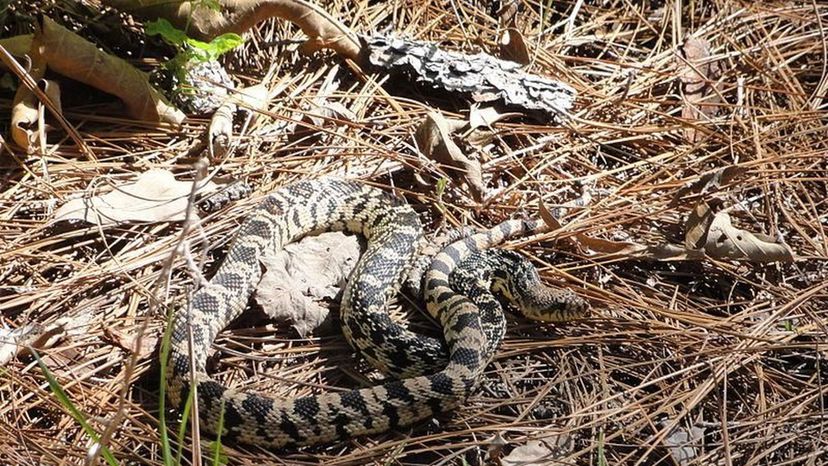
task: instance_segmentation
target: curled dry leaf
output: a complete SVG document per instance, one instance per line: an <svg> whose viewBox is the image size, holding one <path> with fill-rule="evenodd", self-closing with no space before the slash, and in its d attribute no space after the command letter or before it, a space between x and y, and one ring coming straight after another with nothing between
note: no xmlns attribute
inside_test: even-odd
<svg viewBox="0 0 828 466"><path fill-rule="evenodd" d="M476 149L481 149L493 141L495 134L493 126L497 121L521 116L521 114L516 112L500 112L497 108L490 106L481 107L479 104L473 104L470 109L468 125L468 128L463 127L462 136L465 142Z"/></svg>
<svg viewBox="0 0 828 466"><path fill-rule="evenodd" d="M674 260L699 260L704 258L704 251L699 249L693 249L678 245L668 243L656 245L646 245L628 241L615 241L592 237L581 233L575 233L571 240L577 245L594 253L615 255L644 260L657 260L661 261ZM545 206L541 199L539 209L541 218L552 231L562 228L562 224L557 219Z"/></svg>
<svg viewBox="0 0 828 466"><path fill-rule="evenodd" d="M122 59L102 52L92 43L44 16L31 47L37 48L49 69L118 97L124 102L127 112L131 117L142 120L163 122L179 125L185 117L183 113L168 102L149 82L147 75Z"/></svg>
<svg viewBox="0 0 828 466"><path fill-rule="evenodd" d="M0 39L0 47L4 48L12 55L18 57L22 57L29 53L33 38L33 34L27 34L25 35L21 35ZM4 68L3 62L0 62L0 68Z"/></svg>
<svg viewBox="0 0 828 466"><path fill-rule="evenodd" d="M495 435L486 441L487 449L487 453L489 460L493 461L497 461L503 454L503 449L508 445L508 441L505 440L500 432L496 432Z"/></svg>
<svg viewBox="0 0 828 466"><path fill-rule="evenodd" d="M136 354L139 359L143 360L151 356L159 341L158 333L145 332L140 339L137 328L133 333L105 326L103 329L103 335L109 342L114 344L125 350Z"/></svg>
<svg viewBox="0 0 828 466"><path fill-rule="evenodd" d="M688 216L685 222L685 247L693 249L702 249L705 245L710 227L713 221L714 215L713 207L706 202L698 202Z"/></svg>
<svg viewBox="0 0 828 466"><path fill-rule="evenodd" d="M718 84L715 88L707 84L716 80L721 73L721 70L717 63L709 61L710 54L709 43L705 40L689 36L685 41L682 48L684 58L679 60L679 75L683 84L684 106L682 110L682 118L689 120L703 120L716 115L721 100L718 91ZM692 143L702 139L702 133L698 132L695 127L689 126L685 129L685 135Z"/></svg>
<svg viewBox="0 0 828 466"><path fill-rule="evenodd" d="M705 194L717 191L721 186L726 184L747 171L746 168L738 166L729 166L714 170L703 175L696 181L685 186L679 189L672 202L673 205L677 204L685 197L690 195Z"/></svg>
<svg viewBox="0 0 828 466"><path fill-rule="evenodd" d="M13 104L11 118L11 133L14 141L29 153L33 153L44 149L48 127L45 121L46 112L43 105L32 92L24 86L19 86ZM57 115L62 115L61 95L60 86L56 81L39 79L36 84L48 97L54 105Z"/></svg>
<svg viewBox="0 0 828 466"><path fill-rule="evenodd" d="M508 0L501 3L500 9L495 13L498 20L498 24L502 27L513 27L517 25L519 21L526 19L522 13L521 2L518 0Z"/></svg>
<svg viewBox="0 0 828 466"><path fill-rule="evenodd" d="M309 108L305 111L297 112L296 116L296 120L302 123L291 123L287 128L289 132L288 138L288 142L293 143L301 141L303 145L308 146L312 145L324 139L328 134L324 131L319 131L319 128L325 125L326 120L330 119L351 122L355 121L357 117L352 111L339 102L334 101L330 101L322 97L317 97L310 103ZM337 125L336 133L341 131L346 127L343 125Z"/></svg>
<svg viewBox="0 0 828 466"><path fill-rule="evenodd" d="M121 186L106 194L89 198L73 199L57 209L53 223L69 220L78 220L102 226L109 226L126 222L150 222L181 221L185 220L189 197L192 187L192 181L177 181L171 172L160 169L152 169L140 175L134 183ZM201 194L216 190L216 184L209 182L200 187Z"/></svg>
<svg viewBox="0 0 828 466"><path fill-rule="evenodd" d="M502 120L521 116L521 114L517 112L501 112L493 106L480 106L479 104L475 104L470 108L468 127L473 130L480 128L490 128L497 122Z"/></svg>
<svg viewBox="0 0 828 466"><path fill-rule="evenodd" d="M731 222L730 216L725 212L718 212L710 225L705 246L705 250L710 257L735 260L746 260L754 262L790 262L794 260L793 251L785 244L777 242L775 239L760 233L754 233L734 227Z"/></svg>
<svg viewBox="0 0 828 466"><path fill-rule="evenodd" d="M560 459L566 456L566 451L571 449L572 441L569 435L564 434L560 434L553 437L548 437L541 440L533 440L512 450L509 454L501 459L501 466L546 466L557 464Z"/></svg>
<svg viewBox="0 0 828 466"><path fill-rule="evenodd" d="M614 241L591 237L580 233L573 235L573 241L580 246L597 253L618 255L645 260L701 260L707 257L758 262L794 261L794 256L790 247L760 233L753 233L736 228L731 224L730 217L726 212L714 213L714 209L704 202L700 202L695 206L686 223L685 245L667 243L652 245L647 245L626 241ZM540 216L551 230L561 229L562 225L541 201L539 207Z"/></svg>
<svg viewBox="0 0 828 466"><path fill-rule="evenodd" d="M531 62L531 58L522 34L517 28L507 28L502 33L498 41L500 48L500 57L504 59L526 65Z"/></svg>
<svg viewBox="0 0 828 466"><path fill-rule="evenodd" d="M547 445L539 441L530 441L526 444L515 448L506 456L501 459L501 465L506 466L546 466L555 462L558 458Z"/></svg>
<svg viewBox="0 0 828 466"><path fill-rule="evenodd" d="M314 98L302 105L302 110L295 112L293 119L297 122L287 125L287 131L289 132L288 139L290 143L301 141L306 146L312 145L326 138L329 133L318 130L330 120L341 122L337 124L334 131L340 134L348 128L348 123L355 122L358 118L356 114L340 102L330 98L340 89L340 81L336 78L339 67L335 66L330 69Z"/></svg>
<svg viewBox="0 0 828 466"><path fill-rule="evenodd" d="M708 256L719 259L744 260L755 262L774 262L781 261L786 262L794 260L793 252L787 245L778 242L769 236L759 233L753 233L734 227L731 222L730 215L724 211L717 211L721 200L716 203L698 202L685 222L685 247L695 249L703 249Z"/></svg>
<svg viewBox="0 0 828 466"><path fill-rule="evenodd" d="M255 297L257 302L270 317L290 321L300 336L305 337L327 321L329 313L328 308L320 304L318 300L335 298L351 273L360 255L360 244L356 236L351 236L336 232L328 232L312 237L308 237L297 243L290 244L276 254L262 259L266 271L258 285Z"/></svg>
<svg viewBox="0 0 828 466"><path fill-rule="evenodd" d="M464 121L454 120L447 120L442 114L435 112L430 112L418 127L414 136L419 149L425 157L455 169L448 171L451 175L462 178L467 184L473 198L479 202L484 198L485 187L482 178L482 170L479 162L466 156L451 138L451 133L466 125Z"/></svg>
<svg viewBox="0 0 828 466"><path fill-rule="evenodd" d="M13 141L29 153L42 149L37 140L46 138L40 137L45 129L40 122L39 102L34 93L24 85L19 85L15 93L12 105L11 118L11 136ZM46 70L45 58L39 52L39 48L33 47L29 56L28 73L35 82L39 82L44 77Z"/></svg>

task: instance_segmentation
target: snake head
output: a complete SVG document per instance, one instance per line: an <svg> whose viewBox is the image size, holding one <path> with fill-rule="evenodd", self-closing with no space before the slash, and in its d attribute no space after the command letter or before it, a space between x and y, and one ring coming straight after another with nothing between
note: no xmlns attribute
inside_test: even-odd
<svg viewBox="0 0 828 466"><path fill-rule="evenodd" d="M501 275L500 279L501 285L499 291L515 305L525 317L533 320L549 322L559 322L572 320L588 316L590 312L590 307L588 302L569 289L550 286L543 283L536 269L528 259L513 251L502 250L504 261L510 265L505 269L495 272L496 275Z"/></svg>

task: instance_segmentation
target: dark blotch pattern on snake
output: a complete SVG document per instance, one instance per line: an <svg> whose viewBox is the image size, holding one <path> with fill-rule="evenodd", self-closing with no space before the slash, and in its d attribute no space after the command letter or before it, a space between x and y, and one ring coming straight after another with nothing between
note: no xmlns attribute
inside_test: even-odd
<svg viewBox="0 0 828 466"><path fill-rule="evenodd" d="M449 276L462 260L518 231L530 231L534 226L523 222L519 228L507 226L460 240L438 253L425 277L425 299L428 312L442 324L445 346L435 341L429 343L391 321L386 311L387 301L397 293L399 286L422 242L422 229L416 213L398 199L362 183L333 179L299 182L269 194L244 222L214 278L195 293L187 309L178 311L173 318L167 380L168 397L174 407L181 407L188 396L192 380L197 386L201 428L215 434L224 410L222 439L273 447L319 444L358 435L376 433L407 425L458 406L472 393L493 350L485 335L477 305L450 288ZM288 399L277 399L227 387L211 379L206 372L207 351L218 333L242 312L261 275L260 257L310 233L343 229L364 235L369 247L358 262L344 290L341 308L345 337L377 367L388 366L390 373L405 373L397 365L401 359L417 367L416 376L368 388ZM569 312L566 308L585 310L585 304L579 300L567 301L561 312ZM193 365L189 362L189 326L192 334ZM421 375L433 369L436 362L444 365L431 375Z"/></svg>

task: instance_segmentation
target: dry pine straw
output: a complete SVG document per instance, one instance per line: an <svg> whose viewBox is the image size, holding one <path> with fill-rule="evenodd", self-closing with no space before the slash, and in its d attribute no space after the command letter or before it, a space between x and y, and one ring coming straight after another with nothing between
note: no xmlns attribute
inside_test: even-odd
<svg viewBox="0 0 828 466"><path fill-rule="evenodd" d="M500 125L491 152L498 162L485 168L494 196L485 209L475 209L462 189L451 184L442 200L446 222L489 225L535 203L540 192L550 204L576 197L576 181L594 183L594 203L566 219L574 230L607 239L679 242L691 201L670 205L676 190L713 169L739 164L748 171L718 192L741 227L783 237L800 258L795 263L760 265L717 261L658 263L588 255L563 241L520 244L543 267L544 278L564 282L591 300L596 312L592 320L554 328L515 321L478 395L456 412L407 431L374 436L303 452L276 452L231 444L224 449L234 463L423 464L479 463L498 432L512 447L541 436L564 445L560 464L627 464L673 464L664 440L675 426L681 432L702 429L693 461L697 464L818 464L828 461L826 425L826 271L828 210L826 203L826 31L828 7L815 5L722 2L648 2L545 2L523 5L519 25L530 45L533 72L559 77L579 89L578 123L567 129L513 122ZM166 320L161 309L184 297L195 279L179 254L168 277L162 268L178 241L181 225L125 226L104 231L57 231L46 229L52 207L82 192L123 183L150 167L165 167L186 178L192 166L182 155L207 122L193 119L181 132L150 128L96 115L96 108L76 108L70 118L99 158L95 163L80 158L65 140L46 156L4 161L15 168L3 176L0 210L0 307L4 324L14 327L69 318L68 336L42 354L66 392L98 432L107 430L109 447L123 463L159 464L157 355L147 349L131 359L122 345L145 327L144 342L151 350ZM270 21L259 26L242 51L226 59L240 81L251 84L268 75L271 87L284 89L271 108L280 118L258 120L240 139L241 146L221 165L220 175L252 182L258 195L290 181L332 172L362 175L406 170L417 161L410 135L427 110L422 93L391 97L371 79L361 80L342 70L339 89L324 94L357 114L353 122L321 120L322 138L293 139L283 117L294 117L316 98L336 60L329 57L303 58L291 49L266 44L300 35L290 26ZM365 380L340 336L297 340L286 325L265 322L253 315L222 334L215 346L223 355L214 372L224 381L287 396L313 392L320 386L353 386ZM90 443L76 421L50 395L43 376L31 358L20 357L4 368L0 382L0 463L83 463ZM497 15L492 7L464 2L384 2L368 7L342 2L328 7L359 31L389 30L419 39L438 39L463 50L496 50ZM679 50L688 33L710 42L711 57L722 70L715 87L721 99L714 117L683 121ZM207 272L212 271L224 245L254 200L244 200L204 219L201 225L209 244L194 230L187 236L196 256L206 252ZM432 190L418 188L408 198L441 222ZM701 142L689 143L686 128L703 132ZM396 176L394 185L406 187L404 176ZM449 109L458 102L431 101ZM548 28L538 36L542 16Z"/></svg>

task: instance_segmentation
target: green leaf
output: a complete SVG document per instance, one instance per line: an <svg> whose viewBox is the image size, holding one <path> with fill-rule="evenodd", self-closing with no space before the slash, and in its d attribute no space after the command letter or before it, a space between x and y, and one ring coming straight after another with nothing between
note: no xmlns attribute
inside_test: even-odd
<svg viewBox="0 0 828 466"><path fill-rule="evenodd" d="M242 37L237 34L231 33L227 33L216 37L208 43L194 39L188 38L186 42L192 49L197 59L204 61L215 60L221 55L244 43Z"/></svg>
<svg viewBox="0 0 828 466"><path fill-rule="evenodd" d="M191 47L195 49L206 51L211 51L214 47L209 43L204 42L199 40L187 37L186 44Z"/></svg>
<svg viewBox="0 0 828 466"><path fill-rule="evenodd" d="M169 375L167 372L169 355L171 348L171 341L173 317L173 307L168 307L166 314L167 318L166 320L167 324L162 338L160 350L160 369L159 406L159 431L161 443L163 465L170 466L180 465L181 448L184 441L179 441L178 454L177 458L174 463L171 451L171 445L167 428L166 411L166 400L167 378ZM186 429L187 418L186 415L182 421L183 429ZM183 432L179 438L183 439Z"/></svg>
<svg viewBox="0 0 828 466"><path fill-rule="evenodd" d="M224 54L237 47L241 46L244 42L243 38L239 35L234 33L226 33L212 39L211 43L216 49L218 55Z"/></svg>
<svg viewBox="0 0 828 466"><path fill-rule="evenodd" d="M174 27L170 22L160 17L158 20L146 23L145 28L145 33L148 35L160 35L162 39L174 46L180 47L188 41L188 38L185 32Z"/></svg>

